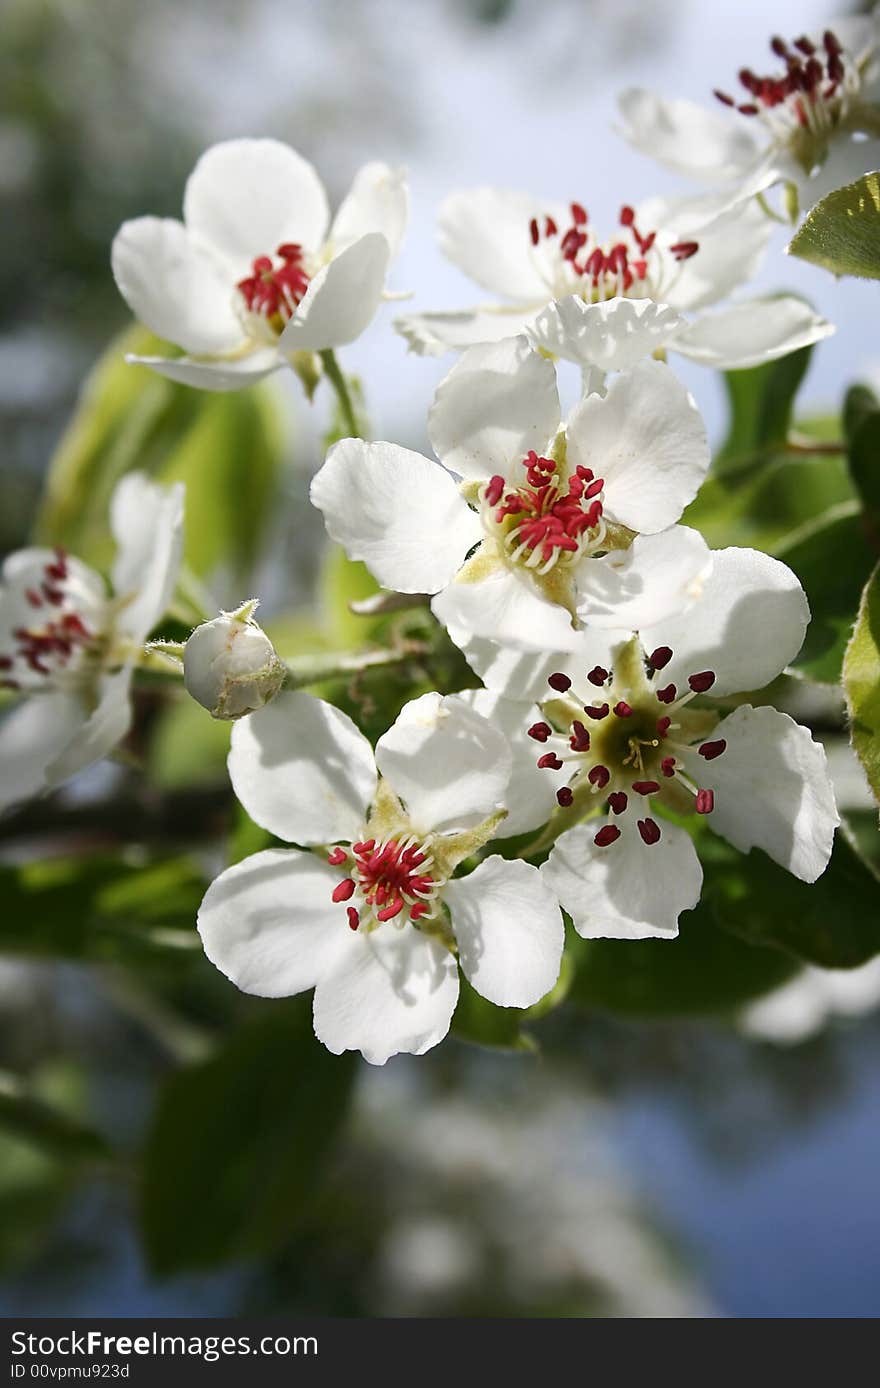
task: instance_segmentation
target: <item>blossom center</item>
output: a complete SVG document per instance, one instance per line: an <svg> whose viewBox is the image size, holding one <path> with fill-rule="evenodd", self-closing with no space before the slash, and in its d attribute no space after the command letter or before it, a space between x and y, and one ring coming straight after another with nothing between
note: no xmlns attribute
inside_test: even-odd
<svg viewBox="0 0 880 1388"><path fill-rule="evenodd" d="M700 787L689 770L695 752L709 762L725 752L726 740L710 737L720 720L714 710L687 707L697 695L708 692L716 680L713 670L692 672L681 692L661 675L674 653L664 646L645 656L635 637L621 652L618 670L594 667L585 678L593 688L591 697L576 693L571 677L560 671L549 676L550 693L542 706L547 719L529 727L529 736L547 748L537 759L538 768L569 771L567 781L556 793L562 807L573 805L577 793L587 804L592 797L602 795L607 816L593 838L598 847L608 847L621 837L617 821L626 813L635 814L640 837L648 847L661 840L661 828L650 812L652 798L678 811L690 808L703 815L713 812L714 791Z"/></svg>
<svg viewBox="0 0 880 1388"><path fill-rule="evenodd" d="M628 205L621 208L617 238L609 242L600 242L590 229L587 211L580 203L571 203L570 207L571 223L561 229L554 218L548 215L530 219L529 233L535 261L553 296L559 298L575 293L588 303L601 302L617 296L660 298L677 272L677 265L697 252L699 247L696 241L681 241L669 246L659 245L656 229L644 233L639 230L634 209Z"/></svg>
<svg viewBox="0 0 880 1388"><path fill-rule="evenodd" d="M485 529L502 545L510 561L523 564L542 577L560 561L571 563L600 547L605 534L602 498L604 479L595 477L590 469L579 465L572 474L566 475L557 460L538 455L533 449L521 462L526 477L522 483L509 483L498 473L480 488L481 513Z"/></svg>
<svg viewBox="0 0 880 1388"><path fill-rule="evenodd" d="M294 313L309 287L310 277L304 266L304 253L301 245L294 243L282 243L275 252L275 261L267 255L257 256L252 263L252 273L238 282L237 287L247 313L256 317L278 335Z"/></svg>
<svg viewBox="0 0 880 1388"><path fill-rule="evenodd" d="M0 650L0 688L16 690L43 685L78 685L87 680L95 659L99 658L104 644L99 613L90 609L94 606L79 593L64 550L56 549L52 559L48 560L34 580L17 595L33 613L33 618L12 628Z"/></svg>
<svg viewBox="0 0 880 1388"><path fill-rule="evenodd" d="M762 76L747 68L741 69L737 78L749 97L741 103L724 91L714 91L718 100L747 117L762 119L775 139L788 146L808 174L821 159L825 140L845 119L861 84L857 65L831 30L824 32L821 48L806 36L801 36L790 45L778 36L771 40L771 52L785 63L785 71Z"/></svg>
<svg viewBox="0 0 880 1388"><path fill-rule="evenodd" d="M332 901L346 904L349 926L356 931L364 917L368 924L379 924L400 917L402 925L407 917L413 923L435 916L439 903L439 893L443 884L430 850L431 836L421 840L411 835L403 838L392 837L381 841L371 837L354 843L348 848L338 844L327 857L332 866L346 867L346 874L332 891Z"/></svg>

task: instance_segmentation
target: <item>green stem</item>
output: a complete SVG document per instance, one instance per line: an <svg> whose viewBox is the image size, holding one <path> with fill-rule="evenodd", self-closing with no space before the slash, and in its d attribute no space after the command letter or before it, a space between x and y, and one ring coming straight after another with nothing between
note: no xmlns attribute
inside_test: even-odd
<svg viewBox="0 0 880 1388"><path fill-rule="evenodd" d="M340 368L332 349L326 349L319 353L326 376L335 390L343 421L350 437L361 438L361 430L345 377Z"/></svg>
<svg viewBox="0 0 880 1388"><path fill-rule="evenodd" d="M369 650L355 653L334 653L296 656L284 662L289 673L286 687L295 689L308 685L360 673L371 669L396 667L427 655L427 648L422 642L412 642L402 648Z"/></svg>

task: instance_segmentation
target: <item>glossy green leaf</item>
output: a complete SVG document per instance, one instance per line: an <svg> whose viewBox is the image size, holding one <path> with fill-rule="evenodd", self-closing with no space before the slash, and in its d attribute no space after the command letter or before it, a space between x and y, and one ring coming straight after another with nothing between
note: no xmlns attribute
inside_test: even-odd
<svg viewBox="0 0 880 1388"><path fill-rule="evenodd" d="M626 1015L668 1017L732 1012L750 1000L775 988L795 972L795 962L776 949L751 946L718 927L705 900L695 910L682 914L678 938L635 941L600 939L575 943L576 972L570 998L583 1006Z"/></svg>
<svg viewBox="0 0 880 1388"><path fill-rule="evenodd" d="M866 530L873 544L875 556L880 553L880 405L870 390L857 385L848 392L844 408L844 416L848 445L848 460L851 477L863 505L866 519Z"/></svg>
<svg viewBox="0 0 880 1388"><path fill-rule="evenodd" d="M259 1015L240 1027L211 1059L175 1072L162 1089L145 1148L140 1216L145 1250L153 1271L161 1276L272 1251L285 1243L307 1213L346 1115L355 1067L353 1056L334 1057L314 1039L308 999L263 1003Z"/></svg>
<svg viewBox="0 0 880 1388"><path fill-rule="evenodd" d="M787 252L829 271L837 276L847 275L880 280L880 174L870 171L857 180L829 193L812 208L787 247Z"/></svg>
<svg viewBox="0 0 880 1388"><path fill-rule="evenodd" d="M840 681L842 663L862 589L876 557L866 537L865 517L854 502L846 502L798 531L775 549L775 554L792 568L801 580L809 601L811 617L804 644L793 666L812 679L832 683Z"/></svg>
<svg viewBox="0 0 880 1388"><path fill-rule="evenodd" d="M746 459L759 452L767 452L775 445L784 443L792 422L795 399L810 361L813 347L805 347L784 357L757 367L724 373L730 413L730 424L726 439L714 463L714 472L722 473L739 460Z"/></svg>
<svg viewBox="0 0 880 1388"><path fill-rule="evenodd" d="M282 432L271 388L257 386L237 392L211 393L181 386L144 368L126 364L125 353L164 352L166 346L136 325L114 339L85 382L76 411L52 459L35 531L37 542L62 545L99 568L108 567L113 547L106 523L112 489L126 472L139 468L163 483L181 479L187 486L185 561L193 572L204 576L220 564L245 575L259 553L276 495L278 466L282 456Z"/></svg>
<svg viewBox="0 0 880 1388"><path fill-rule="evenodd" d="M845 654L843 668L843 682L851 728L853 746L864 768L875 797L880 801L880 564L867 582L863 592L853 633Z"/></svg>
<svg viewBox="0 0 880 1388"><path fill-rule="evenodd" d="M717 839L703 853L705 875L704 894L718 924L738 937L758 946L772 945L799 960L829 968L853 968L880 953L880 879L859 854L849 833L843 828L837 832L833 854L824 874L813 884L803 883L755 849L745 858Z"/></svg>

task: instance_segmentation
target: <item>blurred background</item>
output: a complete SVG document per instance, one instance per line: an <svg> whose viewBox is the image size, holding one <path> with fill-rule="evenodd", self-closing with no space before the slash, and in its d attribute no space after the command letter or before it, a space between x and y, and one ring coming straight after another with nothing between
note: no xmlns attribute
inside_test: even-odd
<svg viewBox="0 0 880 1388"><path fill-rule="evenodd" d="M398 1057L382 1069L321 1057L307 1083L293 1061L308 1045L307 1007L252 1004L206 967L192 941L201 874L219 866L213 831L230 827L222 776L224 730L177 706L148 719L150 792L122 767L98 767L55 799L51 842L37 813L0 832L0 863L56 863L34 897L6 894L0 940L0 1315L191 1315L283 1311L349 1316L875 1316L880 1310L880 973L873 963L830 974L757 949L759 985L720 997L717 1017L676 978L598 1005L559 1009L540 1027L540 1050L467 1045L467 1029L425 1058ZM594 223L676 183L613 134L615 92L634 83L706 101L744 65L764 62L770 36L822 29L833 13L807 0L730 0L707 7L696 0L426 0L249 0L4 0L0 8L0 430L0 551L20 546L47 512L41 490L50 458L88 480L82 411L70 425L85 377L129 318L109 273L109 244L121 220L147 212L177 217L186 176L204 146L232 135L274 135L313 159L336 201L366 158L408 166L413 220L393 279L419 309L466 307L480 295L437 251L435 210L452 189L486 183L584 202ZM259 592L287 637L328 642L333 593L305 496L332 410L322 389L311 406L287 374L260 391L252 416L198 415L195 393L175 393L176 438L199 439L200 486L212 462L241 489L273 489L272 519L197 565L219 605ZM801 291L839 330L813 354L798 408L819 418L838 409L845 386L876 371L876 290L784 258L784 230L772 244L758 287ZM390 328L393 304L341 359L362 380L374 434L425 450L425 407L450 361L413 358ZM89 388L109 417L143 388L116 349ZM176 1247L170 1225L195 1176L218 1194L189 1249ZM721 378L683 365L716 442L725 434L727 403ZM877 829L857 767L834 746L839 796L856 821ZM255 1186L248 1227L224 1227L223 1210L247 1207L259 1144L275 1175L270 1202ZM63 876L77 851L95 865L88 899ZM199 1126L199 1102L219 1087L224 1123ZM721 951L702 961L733 979L742 961ZM302 1157L297 1111L322 1129ZM210 1070L216 1035L226 1036L227 1068ZM308 608L320 571L323 630ZM195 871L153 853L187 850ZM125 448L115 423L103 421L104 439ZM835 698L812 693L819 715ZM147 1178L136 1156L146 1142Z"/></svg>

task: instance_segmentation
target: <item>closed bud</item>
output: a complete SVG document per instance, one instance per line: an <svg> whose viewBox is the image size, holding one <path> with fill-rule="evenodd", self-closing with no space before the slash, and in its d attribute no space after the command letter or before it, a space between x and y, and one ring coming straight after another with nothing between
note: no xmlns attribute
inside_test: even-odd
<svg viewBox="0 0 880 1388"><path fill-rule="evenodd" d="M234 612L225 612L196 628L185 645L183 656L185 686L190 695L217 719L236 719L260 708L273 699L283 685L286 671L267 635L253 618L258 602L252 599Z"/></svg>

